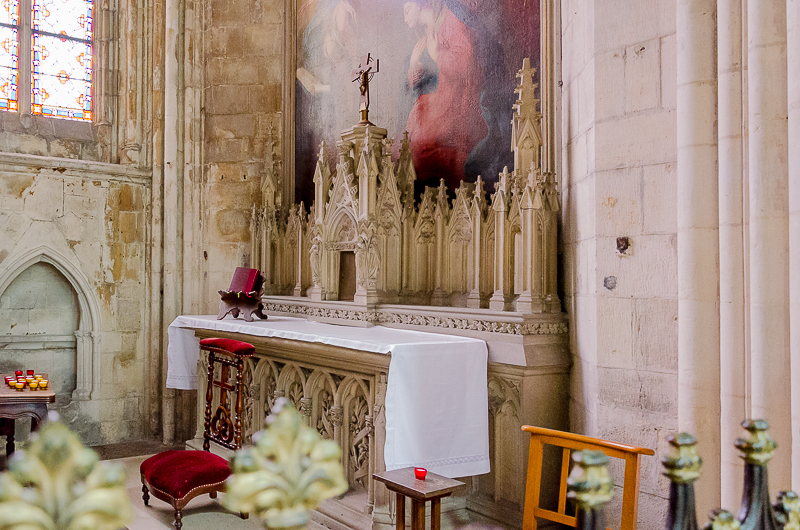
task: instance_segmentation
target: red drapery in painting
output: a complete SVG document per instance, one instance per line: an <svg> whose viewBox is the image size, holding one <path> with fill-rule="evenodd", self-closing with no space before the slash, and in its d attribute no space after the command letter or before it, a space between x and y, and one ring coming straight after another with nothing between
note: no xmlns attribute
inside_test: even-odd
<svg viewBox="0 0 800 530"><path fill-rule="evenodd" d="M480 95L483 84L483 77L474 52L473 37L467 26L448 10L436 37L438 48L437 66L438 70L438 86L434 92L420 95L410 112L407 127L410 136L413 159L418 179L422 181L435 180L441 177L445 178L447 186L454 189L464 177L464 166L468 156L477 143L486 136L487 129L481 115L480 104Z"/></svg>

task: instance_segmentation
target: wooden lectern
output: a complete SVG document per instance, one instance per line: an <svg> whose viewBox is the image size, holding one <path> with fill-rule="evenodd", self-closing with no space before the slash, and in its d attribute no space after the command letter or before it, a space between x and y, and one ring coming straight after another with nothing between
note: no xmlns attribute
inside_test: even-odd
<svg viewBox="0 0 800 530"><path fill-rule="evenodd" d="M262 299L264 279L259 270L241 267L237 267L228 291L218 290L221 297L217 319L223 319L229 312L236 319L241 313L245 321L252 322L254 314L261 319L269 318L263 312L263 306Z"/></svg>

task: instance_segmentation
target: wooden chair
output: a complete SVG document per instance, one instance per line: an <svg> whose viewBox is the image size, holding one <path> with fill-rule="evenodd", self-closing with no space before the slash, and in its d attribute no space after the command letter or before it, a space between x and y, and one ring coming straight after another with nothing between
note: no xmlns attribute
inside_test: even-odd
<svg viewBox="0 0 800 530"><path fill-rule="evenodd" d="M225 459L210 452L210 441L235 451L241 447L242 433L244 359L254 354L254 347L250 344L230 339L208 338L200 341L200 349L208 352L209 363L205 414L203 451L189 450L175 450L162 452L147 459L140 466L144 505L148 505L150 492L157 498L171 504L175 511L175 529L180 530L182 526L182 510L190 500L207 492L211 498L216 498L218 492L225 490L225 481L231 473L228 463ZM219 404L212 418L212 406L215 388L220 389ZM214 373L216 363L222 364L220 380L215 380ZM231 415L228 392L234 392L233 415ZM236 369L235 384L228 382L232 366ZM243 518L247 519L247 514L240 514Z"/></svg>
<svg viewBox="0 0 800 530"><path fill-rule="evenodd" d="M576 517L566 515L567 479L569 473L571 451L588 449L602 451L609 457L623 459L625 463L621 525L619 530L635 530L637 523L640 465L641 455L655 455L653 450L576 434L530 426L523 426L522 430L531 434L523 521L523 530L537 530L537 517L573 527L577 524ZM563 448L562 455L557 512L539 507L544 446L546 444Z"/></svg>

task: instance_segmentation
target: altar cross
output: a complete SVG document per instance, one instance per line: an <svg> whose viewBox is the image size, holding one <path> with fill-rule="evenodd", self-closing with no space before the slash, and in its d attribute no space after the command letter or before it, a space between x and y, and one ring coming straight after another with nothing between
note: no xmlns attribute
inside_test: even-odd
<svg viewBox="0 0 800 530"><path fill-rule="evenodd" d="M379 73L379 60L371 57L369 53L362 57L358 68L353 70L352 74L353 78L352 82L359 82L360 96L360 103L359 107L361 119L359 125L371 124L368 119L369 102L369 84L375 73Z"/></svg>

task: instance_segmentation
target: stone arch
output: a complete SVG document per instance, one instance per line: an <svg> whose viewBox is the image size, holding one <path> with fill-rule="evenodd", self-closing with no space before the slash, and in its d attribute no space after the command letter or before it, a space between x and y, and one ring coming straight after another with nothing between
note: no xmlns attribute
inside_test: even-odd
<svg viewBox="0 0 800 530"><path fill-rule="evenodd" d="M0 273L0 296L19 275L33 265L39 263L46 263L52 266L65 277L77 295L79 307L78 329L75 333L76 339L76 388L72 396L72 400L90 400L94 389L94 375L99 373L99 355L95 355L99 348L99 332L101 328L101 315L98 303L92 292L91 283L84 273L65 256L52 248L42 245L28 250L16 256L10 256L5 261L6 265Z"/></svg>
<svg viewBox="0 0 800 530"><path fill-rule="evenodd" d="M331 224L332 229L329 232L329 242L334 243L356 243L358 232L358 225L354 216L349 212L343 209L336 213ZM352 237L344 241L343 236L347 234L340 233L347 224L352 230Z"/></svg>
<svg viewBox="0 0 800 530"><path fill-rule="evenodd" d="M315 428L323 438L335 440L335 425L332 416L332 410L339 404L336 402L337 396L337 384L333 377L329 372L319 369L315 369L313 373L309 376L307 384L307 397L312 398L312 406L310 422L311 426Z"/></svg>

